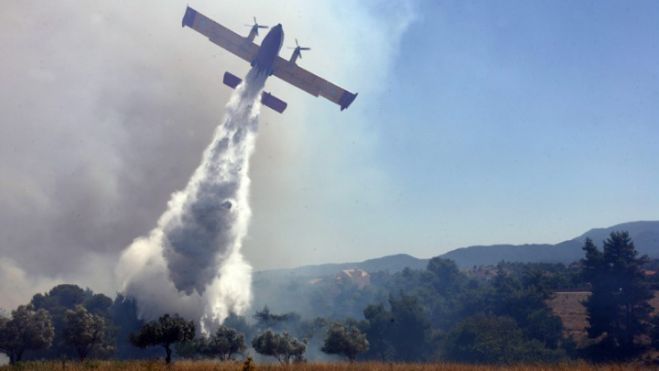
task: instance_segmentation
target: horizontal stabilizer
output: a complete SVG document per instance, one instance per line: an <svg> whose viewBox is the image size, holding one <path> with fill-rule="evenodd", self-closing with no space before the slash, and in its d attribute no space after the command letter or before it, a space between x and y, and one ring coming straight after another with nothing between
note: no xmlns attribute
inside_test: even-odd
<svg viewBox="0 0 659 371"><path fill-rule="evenodd" d="M287 107L287 103L267 92L263 92L261 96L261 103L266 106L274 110L279 113L282 113ZM225 72L223 79L223 83L228 86L235 89L241 82L242 80L238 77L229 72Z"/></svg>
<svg viewBox="0 0 659 371"><path fill-rule="evenodd" d="M278 112L278 113L282 113L287 107L287 103L267 92L263 92L262 94L262 98L261 100L262 104Z"/></svg>
<svg viewBox="0 0 659 371"><path fill-rule="evenodd" d="M234 75L229 72L225 72L223 79L223 83L228 86L235 89L241 82L241 79Z"/></svg>

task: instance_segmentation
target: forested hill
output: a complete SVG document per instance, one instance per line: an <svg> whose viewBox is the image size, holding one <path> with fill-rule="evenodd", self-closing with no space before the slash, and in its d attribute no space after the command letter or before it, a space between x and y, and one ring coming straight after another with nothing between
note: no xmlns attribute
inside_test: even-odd
<svg viewBox="0 0 659 371"><path fill-rule="evenodd" d="M281 269L261 271L255 274L271 277L316 277L333 275L344 270L353 269L360 269L369 272L387 272L394 273L403 270L404 268L417 269L425 269L428 259L421 259L405 254L398 254L366 260L361 262L335 263L303 266L289 269Z"/></svg>
<svg viewBox="0 0 659 371"><path fill-rule="evenodd" d="M607 228L600 228L592 229L577 237L557 244L535 244L515 245L509 244L461 247L439 256L455 261L460 267L468 267L482 265L495 265L501 261L514 262L548 262L571 263L584 257L581 249L586 238L591 238L598 246L613 231L628 231L640 254L646 254L652 258L659 258L659 221L638 221L615 225ZM256 272L257 277L266 278L300 278L329 276L348 269L360 269L370 273L379 272L387 272L394 273L402 270L407 267L413 269L424 269L428 260L414 257L406 254L398 254L366 260L361 262L337 263L303 266L295 268L271 270Z"/></svg>
<svg viewBox="0 0 659 371"><path fill-rule="evenodd" d="M279 312L294 311L308 317L321 316L332 318L352 317L359 318L365 306L371 303L386 300L386 295L381 297L382 292L373 288L386 286L387 278L407 268L414 270L425 270L429 259L422 259L403 254L398 254L359 262L335 264L328 264L254 272L253 279L254 308L261 308L266 305ZM593 229L573 239L555 244L472 246L451 251L439 257L452 260L461 268L470 268L474 266L493 266L502 261L514 263L570 263L585 257L582 249L585 239L589 236L599 247L611 231L628 231L641 255L646 254L655 259L659 258L659 221L624 223L607 228ZM338 301L343 305L337 306Z"/></svg>
<svg viewBox="0 0 659 371"><path fill-rule="evenodd" d="M598 246L613 231L628 231L640 255L646 254L652 258L659 258L659 221L639 221L620 224L605 228L592 229L578 237L556 244L541 244L511 245L507 244L483 246L472 246L453 250L440 257L453 260L461 267L468 267L476 265L494 265L501 261L516 262L551 262L570 263L583 258L582 247L586 238L591 238Z"/></svg>

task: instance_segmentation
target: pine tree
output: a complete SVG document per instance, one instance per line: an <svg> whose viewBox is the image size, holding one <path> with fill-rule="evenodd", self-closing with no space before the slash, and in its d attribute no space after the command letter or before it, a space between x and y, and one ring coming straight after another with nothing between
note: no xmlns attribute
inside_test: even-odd
<svg viewBox="0 0 659 371"><path fill-rule="evenodd" d="M648 261L647 256L639 257L634 245L627 232L613 232L604 242L603 251L599 250L590 239L587 239L583 248L586 256L582 261L584 279L591 284L592 293L585 303L588 315L589 325L587 329L589 338L602 338L595 347L597 358L626 358L634 355L639 348L637 341L640 336L647 334L649 316L652 309L648 302L653 296L642 272L642 265Z"/></svg>

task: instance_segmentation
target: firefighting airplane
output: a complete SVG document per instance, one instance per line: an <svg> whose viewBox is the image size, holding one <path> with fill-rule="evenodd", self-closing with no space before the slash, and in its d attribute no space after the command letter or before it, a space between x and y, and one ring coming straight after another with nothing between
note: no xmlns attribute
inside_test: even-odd
<svg viewBox="0 0 659 371"><path fill-rule="evenodd" d="M281 23L275 26L268 32L260 46L256 45L253 41L258 34L259 29L267 28L267 26L259 25L254 17L254 23L248 36L243 37L230 30L191 8L187 7L182 23L182 27L188 26L207 37L212 42L252 64L251 66L270 75L274 75L300 89L314 96L321 96L339 105L342 110L347 109L358 95L352 93L297 66L296 61L301 55L301 50L309 50L298 45L288 61L278 56L283 43L284 35ZM287 103L266 92L262 92L261 103L280 113L286 109ZM227 71L223 78L224 84L234 88L240 83L241 79Z"/></svg>

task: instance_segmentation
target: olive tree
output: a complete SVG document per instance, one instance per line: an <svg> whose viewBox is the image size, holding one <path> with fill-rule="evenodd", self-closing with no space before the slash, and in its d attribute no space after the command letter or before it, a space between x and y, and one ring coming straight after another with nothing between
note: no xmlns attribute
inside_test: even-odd
<svg viewBox="0 0 659 371"><path fill-rule="evenodd" d="M171 362L172 345L180 342L191 341L195 335L195 327L193 321L187 321L177 314L172 315L166 314L158 319L147 323L136 333L130 336L130 340L132 344L140 348L152 346L162 346L166 353L166 364Z"/></svg>
<svg viewBox="0 0 659 371"><path fill-rule="evenodd" d="M64 332L64 339L67 345L73 347L78 356L79 360L82 361L89 356L91 352L96 350L108 352L112 350L113 346L108 336L108 325L105 318L97 314L90 313L85 307L79 305L73 310L67 310L65 315Z"/></svg>
<svg viewBox="0 0 659 371"><path fill-rule="evenodd" d="M288 364L292 361L296 362L300 362L304 360L303 355L306 349L306 344L285 332L281 334L268 330L253 338L252 345L256 352L268 356L274 357L282 364Z"/></svg>
<svg viewBox="0 0 659 371"><path fill-rule="evenodd" d="M4 318L0 320L0 350L8 355L12 365L20 361L25 351L44 349L50 347L54 336L54 328L52 324L51 318L47 311L42 309L36 310L31 306L27 306L23 305L14 310L10 319Z"/></svg>
<svg viewBox="0 0 659 371"><path fill-rule="evenodd" d="M365 334L360 331L355 325L346 325L339 323L334 323L329 328L321 350L328 354L336 354L345 356L352 363L355 359L359 353L367 352L369 345Z"/></svg>
<svg viewBox="0 0 659 371"><path fill-rule="evenodd" d="M243 353L246 348L244 335L231 327L221 326L209 337L199 339L198 344L198 352L204 355L215 358L216 357L223 361L232 359L235 354Z"/></svg>

